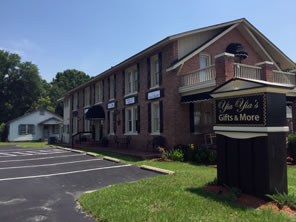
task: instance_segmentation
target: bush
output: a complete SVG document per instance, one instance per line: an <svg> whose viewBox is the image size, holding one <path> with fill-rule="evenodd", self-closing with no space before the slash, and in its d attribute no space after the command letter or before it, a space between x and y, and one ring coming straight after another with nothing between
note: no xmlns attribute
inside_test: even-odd
<svg viewBox="0 0 296 222"><path fill-rule="evenodd" d="M169 157L169 152L163 147L158 147L158 151L159 151L161 155L161 159L168 159Z"/></svg>
<svg viewBox="0 0 296 222"><path fill-rule="evenodd" d="M293 159L293 163L295 163L296 165L296 134L290 134L288 137L288 155Z"/></svg>
<svg viewBox="0 0 296 222"><path fill-rule="evenodd" d="M195 159L195 155L197 152L197 147L193 144L187 145L179 144L174 147L174 150L178 149L182 151L183 155L184 161L194 161Z"/></svg>
<svg viewBox="0 0 296 222"><path fill-rule="evenodd" d="M284 207L285 205L290 207L294 209L296 209L296 195L292 194L287 194L278 193L271 195L267 194L266 196L270 198L276 202L280 208Z"/></svg>
<svg viewBox="0 0 296 222"><path fill-rule="evenodd" d="M173 149L175 150L171 151L169 155L172 160L177 161L182 161L184 160L184 156L183 152L179 149Z"/></svg>
<svg viewBox="0 0 296 222"><path fill-rule="evenodd" d="M202 148L200 149L199 149L195 155L195 162L203 164L216 164L217 160L216 162L216 152L210 151L206 148Z"/></svg>

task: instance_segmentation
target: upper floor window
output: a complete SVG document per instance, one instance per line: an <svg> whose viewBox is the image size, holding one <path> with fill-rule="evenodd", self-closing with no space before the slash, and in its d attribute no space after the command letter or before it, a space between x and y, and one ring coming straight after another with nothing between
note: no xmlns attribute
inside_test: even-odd
<svg viewBox="0 0 296 222"><path fill-rule="evenodd" d="M125 95L129 95L130 94L135 93L137 92L138 80L137 66L136 65L126 70L125 75Z"/></svg>
<svg viewBox="0 0 296 222"><path fill-rule="evenodd" d="M209 66L210 66L211 62L211 58L210 55L202 54L200 56L200 69L203 69ZM209 79L210 70L206 70L208 69L205 70L201 70L200 73L200 82L203 82Z"/></svg>
<svg viewBox="0 0 296 222"><path fill-rule="evenodd" d="M90 87L88 87L84 89L84 106L89 106L90 104Z"/></svg>
<svg viewBox="0 0 296 222"><path fill-rule="evenodd" d="M102 103L103 101L103 83L104 82L100 81L96 83L95 90L95 103Z"/></svg>
<svg viewBox="0 0 296 222"><path fill-rule="evenodd" d="M78 93L76 93L78 92L74 93L73 102L73 110L77 110L78 108Z"/></svg>
<svg viewBox="0 0 296 222"><path fill-rule="evenodd" d="M113 75L109 77L109 100L115 99L115 76Z"/></svg>
<svg viewBox="0 0 296 222"><path fill-rule="evenodd" d="M160 66L159 59L159 55L154 55L156 56L152 56L150 62L151 60L150 64L151 68L150 67L151 73L150 78L151 84L151 88L159 86L159 79L160 75L159 77Z"/></svg>

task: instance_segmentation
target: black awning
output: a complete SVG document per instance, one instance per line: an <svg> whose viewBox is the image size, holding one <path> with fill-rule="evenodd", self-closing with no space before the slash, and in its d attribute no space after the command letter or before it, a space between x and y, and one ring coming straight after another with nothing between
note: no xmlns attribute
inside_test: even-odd
<svg viewBox="0 0 296 222"><path fill-rule="evenodd" d="M209 93L210 92L206 92L202 93L196 94L186 96L182 96L181 99L181 104L192 103L204 101L212 99L212 98Z"/></svg>
<svg viewBox="0 0 296 222"><path fill-rule="evenodd" d="M92 120L96 120L105 119L105 115L103 107L101 105L98 105L94 106L88 109L88 110L85 114L86 119Z"/></svg>

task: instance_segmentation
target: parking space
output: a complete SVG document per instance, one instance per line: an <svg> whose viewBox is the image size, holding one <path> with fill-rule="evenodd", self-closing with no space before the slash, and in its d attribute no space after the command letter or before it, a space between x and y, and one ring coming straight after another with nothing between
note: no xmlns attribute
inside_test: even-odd
<svg viewBox="0 0 296 222"><path fill-rule="evenodd" d="M12 221L16 222L35 221L79 221L84 222L93 220L87 217L77 209L75 199L83 193L89 191L97 189L113 184L138 180L143 178L155 176L160 174L140 169L132 165L120 163L115 163L83 154L50 148L22 148L14 146L0 146L0 221Z"/></svg>

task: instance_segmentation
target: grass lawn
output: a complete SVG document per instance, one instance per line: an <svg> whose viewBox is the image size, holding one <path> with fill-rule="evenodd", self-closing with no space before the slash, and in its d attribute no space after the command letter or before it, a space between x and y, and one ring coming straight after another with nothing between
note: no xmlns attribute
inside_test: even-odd
<svg viewBox="0 0 296 222"><path fill-rule="evenodd" d="M46 142L0 142L0 146L15 145L23 147L44 147L48 146L48 143Z"/></svg>
<svg viewBox="0 0 296 222"><path fill-rule="evenodd" d="M201 188L216 177L216 169L211 167L194 165L189 163L171 162L161 162L143 161L133 158L124 161L139 165L143 164L162 168L175 171L175 174L155 177L141 180L136 182L119 184L106 187L95 192L82 195L79 200L84 210L94 216L99 221L121 221L155 221L159 222L166 221L225 221L269 221L296 221L296 217L291 217L284 213L275 213L268 209L261 211L241 206L229 198L225 197L221 197L205 191ZM288 167L289 187L289 192L296 193L296 168ZM112 155L120 159L120 155Z"/></svg>

